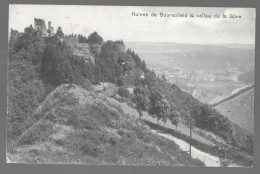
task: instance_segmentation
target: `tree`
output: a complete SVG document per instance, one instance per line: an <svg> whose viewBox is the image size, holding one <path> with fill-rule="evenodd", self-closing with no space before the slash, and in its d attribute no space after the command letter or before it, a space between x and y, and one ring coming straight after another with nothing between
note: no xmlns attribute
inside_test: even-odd
<svg viewBox="0 0 260 174"><path fill-rule="evenodd" d="M220 162L219 160L221 166L223 167L227 167L229 166L231 162L227 159L227 155L228 147L223 145L219 147L218 150L218 154L220 158L219 157Z"/></svg>
<svg viewBox="0 0 260 174"><path fill-rule="evenodd" d="M169 117L168 115L170 122L171 120L172 125L175 125L177 131L178 122L179 124L180 120L180 114L177 110L173 110L169 112Z"/></svg>
<svg viewBox="0 0 260 174"><path fill-rule="evenodd" d="M70 59L70 54L69 50L65 48L63 49L62 50L60 46L53 44L47 43L45 51L43 55L42 62L42 68L41 66L42 72L42 76L45 81L46 82L52 84L54 87L63 83L69 83L78 78L80 78L76 76L82 75L81 74L80 70L71 68ZM80 72L78 74L77 70L78 71Z"/></svg>
<svg viewBox="0 0 260 174"><path fill-rule="evenodd" d="M63 36L64 38L64 34L61 27L59 26L57 30L56 35L62 38Z"/></svg>
<svg viewBox="0 0 260 174"><path fill-rule="evenodd" d="M149 108L149 101L148 94L147 90L143 87L142 86L138 86L133 90L135 91L133 91L135 95L134 100L135 101L137 110L139 114L139 117L140 119L143 114L142 115L142 110L148 110Z"/></svg>
<svg viewBox="0 0 260 174"><path fill-rule="evenodd" d="M135 62L133 58L132 58L130 54L122 52L118 52L120 53L117 53L117 63L123 66L124 71L129 71L133 70L135 66Z"/></svg>
<svg viewBox="0 0 260 174"><path fill-rule="evenodd" d="M157 81L155 72L153 71L148 70L144 75L145 75L145 79L144 79L146 86L147 84L149 88L150 86L150 88L156 85L156 81Z"/></svg>
<svg viewBox="0 0 260 174"><path fill-rule="evenodd" d="M25 46L17 51L13 50L14 52L9 55L8 70L8 103L7 126L7 130L8 138L13 139L20 135L27 127L27 121L31 116L33 112L40 102L42 101L45 89L42 82L39 78L38 79L39 75L37 71L36 72L38 64L34 65L33 62L35 54L34 45L32 41L33 37L29 37L29 40L27 36L25 37L21 37L27 40L26 43L29 43L30 47Z"/></svg>
<svg viewBox="0 0 260 174"><path fill-rule="evenodd" d="M114 42L110 41L108 41L102 45L101 50L101 51L98 57L95 57L95 67L98 67L100 70L100 76L102 79L103 80L109 82L116 83L118 82L118 78L124 74L123 66L117 63L118 53L116 53L113 49Z"/></svg>
<svg viewBox="0 0 260 174"><path fill-rule="evenodd" d="M129 98L130 94L130 93L127 88L123 87L119 87L118 90L118 94L122 97Z"/></svg>
<svg viewBox="0 0 260 174"><path fill-rule="evenodd" d="M228 141L232 138L233 134L233 127L231 123L227 118L222 115L216 110L212 108L206 104L201 104L203 105L195 105L192 107L191 108L191 112L190 112L195 122L196 126L197 126L208 131L215 133L223 138Z"/></svg>
<svg viewBox="0 0 260 174"><path fill-rule="evenodd" d="M164 125L165 128L165 123L167 122L169 110L170 110L170 106L168 101L164 98L156 104L158 104L158 107L157 105L159 112L158 110L157 118L157 122L161 119L163 121Z"/></svg>
<svg viewBox="0 0 260 174"><path fill-rule="evenodd" d="M142 71L143 70L147 70L146 64L144 60L143 60L141 64Z"/></svg>
<svg viewBox="0 0 260 174"><path fill-rule="evenodd" d="M159 92L154 89L153 89L150 96L150 105L149 112L152 116L157 118L157 125L160 119L161 120L165 123L163 124L165 124L168 118L168 113L170 108L170 104L169 103Z"/></svg>
<svg viewBox="0 0 260 174"><path fill-rule="evenodd" d="M91 44L97 44L101 45L103 42L103 38L100 36L99 36L97 32L95 32L91 33L88 37L87 42Z"/></svg>
<svg viewBox="0 0 260 174"><path fill-rule="evenodd" d="M162 99L162 95L158 92L155 90L150 90L150 94L151 92L149 99L150 97L150 102L149 113L151 116L155 118L155 116L156 118L159 110L158 109L158 105L157 103ZM157 118L157 123L158 125L158 121L159 121Z"/></svg>
<svg viewBox="0 0 260 174"><path fill-rule="evenodd" d="M123 75L122 75L118 78L117 83L117 85L119 86L123 86L127 83L125 83L125 79Z"/></svg>
<svg viewBox="0 0 260 174"><path fill-rule="evenodd" d="M161 78L165 83L167 80L164 74L163 76L162 74Z"/></svg>

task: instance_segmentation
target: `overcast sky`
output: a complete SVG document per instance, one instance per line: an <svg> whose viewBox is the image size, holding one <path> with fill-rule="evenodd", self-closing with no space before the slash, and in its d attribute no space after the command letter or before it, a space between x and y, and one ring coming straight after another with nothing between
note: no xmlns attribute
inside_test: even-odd
<svg viewBox="0 0 260 174"><path fill-rule="evenodd" d="M22 32L27 25L34 24L34 18L40 18L45 20L47 26L48 21L51 21L56 32L57 27L61 26L65 34L79 34L88 35L95 30L106 40L111 40L122 39L126 42L132 41L135 42L174 42L183 43L206 44L234 43L241 44L255 44L255 9L237 8L197 8L175 7L146 7L124 6L80 6L58 5L9 5L9 30L12 28ZM209 14L213 17L215 14L219 14L221 18L205 18L201 19L196 17L192 18L160 17L151 17L150 14L154 12L159 15L161 12L165 14L187 13L189 16L192 12L195 16L199 14ZM132 16L132 12L139 13L148 13L149 17ZM230 18L230 14L240 15L242 18L238 19ZM222 14L226 14L228 18L222 18Z"/></svg>

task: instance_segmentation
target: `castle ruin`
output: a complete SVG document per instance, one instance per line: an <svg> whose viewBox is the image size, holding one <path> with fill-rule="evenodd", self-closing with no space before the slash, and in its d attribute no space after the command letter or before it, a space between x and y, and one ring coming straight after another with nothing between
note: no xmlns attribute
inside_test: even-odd
<svg viewBox="0 0 260 174"><path fill-rule="evenodd" d="M45 21L43 19L39 19L35 18L34 21L34 27L36 31L41 32L41 35L44 37L53 36L54 34L54 29L51 25L51 23L49 20L48 25L48 30L46 27Z"/></svg>
<svg viewBox="0 0 260 174"><path fill-rule="evenodd" d="M11 38L17 38L21 35L17 30L13 30L11 27L11 35L10 33Z"/></svg>
<svg viewBox="0 0 260 174"><path fill-rule="evenodd" d="M47 30L50 36L53 36L54 34L54 29L51 25L51 22L49 20L48 25L48 30Z"/></svg>

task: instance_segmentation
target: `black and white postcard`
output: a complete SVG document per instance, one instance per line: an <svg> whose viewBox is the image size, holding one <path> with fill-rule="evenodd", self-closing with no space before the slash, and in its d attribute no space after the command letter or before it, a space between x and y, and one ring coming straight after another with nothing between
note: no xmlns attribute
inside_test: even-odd
<svg viewBox="0 0 260 174"><path fill-rule="evenodd" d="M9 47L7 92L8 97L7 120L7 139L6 163L33 164L115 165L146 166L253 167L254 121L255 40L255 20L256 10L251 8L176 7L151 6L104 6L70 5L19 5L11 4L9 8Z"/></svg>

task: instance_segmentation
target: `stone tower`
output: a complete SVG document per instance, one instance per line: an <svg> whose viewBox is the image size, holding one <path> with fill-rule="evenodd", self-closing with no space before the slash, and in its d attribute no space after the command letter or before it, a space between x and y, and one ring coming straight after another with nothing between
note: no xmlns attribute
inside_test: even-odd
<svg viewBox="0 0 260 174"><path fill-rule="evenodd" d="M48 28L49 30L51 26L51 22L49 21L48 21Z"/></svg>
<svg viewBox="0 0 260 174"><path fill-rule="evenodd" d="M47 34L46 24L45 26L45 21L44 20L35 18L34 21L34 27L36 31L40 31L42 34L42 36L47 36L48 32Z"/></svg>
<svg viewBox="0 0 260 174"><path fill-rule="evenodd" d="M54 34L54 29L51 25L51 23L52 22L48 21L48 30L49 36L53 36Z"/></svg>

